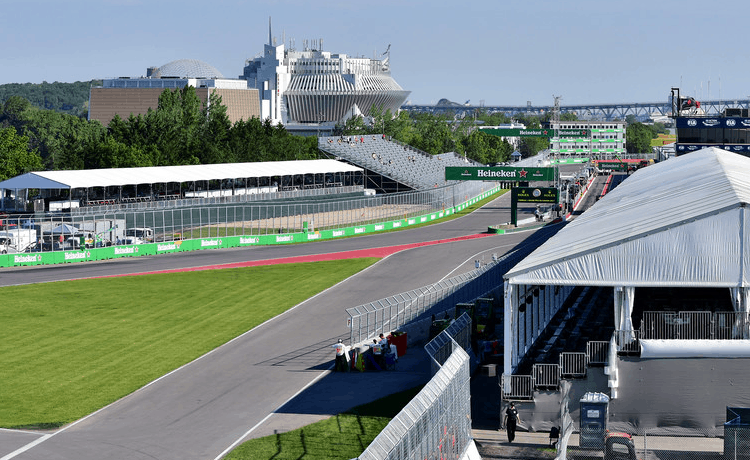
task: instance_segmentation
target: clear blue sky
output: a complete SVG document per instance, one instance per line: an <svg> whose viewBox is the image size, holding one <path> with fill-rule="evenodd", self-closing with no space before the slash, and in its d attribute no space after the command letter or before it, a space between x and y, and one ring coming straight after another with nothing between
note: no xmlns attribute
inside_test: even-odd
<svg viewBox="0 0 750 460"><path fill-rule="evenodd" d="M200 59L218 68L227 78L240 76L245 60L261 52L268 35L268 17L272 17L273 35L280 40L283 33L301 48L303 40L323 39L323 50L370 57L391 45L391 68L394 79L410 93L411 103L432 104L443 98L463 103L498 105L552 104L553 95L562 96L562 105L597 103L665 101L672 85L699 99L747 98L750 55L746 50L750 39L750 3L746 0L657 0L645 1L575 0L571 1L515 0L377 0L373 1L301 0L0 0L0 83L74 82L100 78L144 75L148 66L159 66L177 59Z"/></svg>

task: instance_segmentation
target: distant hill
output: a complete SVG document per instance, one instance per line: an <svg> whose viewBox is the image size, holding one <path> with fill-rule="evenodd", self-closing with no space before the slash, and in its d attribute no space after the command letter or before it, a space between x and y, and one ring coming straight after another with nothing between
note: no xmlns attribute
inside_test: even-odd
<svg viewBox="0 0 750 460"><path fill-rule="evenodd" d="M443 99L440 99L436 105L436 106L440 107L444 107L448 106L453 107L461 107L465 105L461 104L449 100L445 98L441 98Z"/></svg>
<svg viewBox="0 0 750 460"><path fill-rule="evenodd" d="M44 82L40 84L28 83L13 83L0 85L0 105L4 104L6 100L12 96L19 96L28 100L33 106L81 117L87 116L90 90L90 86L98 86L102 84L102 80L92 80L90 81L69 83L57 82L52 83Z"/></svg>

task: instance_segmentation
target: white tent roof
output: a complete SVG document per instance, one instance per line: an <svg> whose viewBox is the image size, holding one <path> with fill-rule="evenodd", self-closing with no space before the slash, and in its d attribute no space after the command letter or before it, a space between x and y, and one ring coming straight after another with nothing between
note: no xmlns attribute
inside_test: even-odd
<svg viewBox="0 0 750 460"><path fill-rule="evenodd" d="M748 233L750 214L745 212L745 205L750 202L750 158L715 148L707 148L639 170L507 273L505 277L511 284L561 284L565 285L723 287L748 286L748 269L750 265Z"/></svg>
<svg viewBox="0 0 750 460"><path fill-rule="evenodd" d="M203 180L213 180L256 177L287 176L291 175L361 171L362 169L339 161L323 159L315 160L217 164L154 167L53 171L40 171L28 173L0 182L0 189L25 189L29 188L46 189L61 189L175 182L189 182Z"/></svg>

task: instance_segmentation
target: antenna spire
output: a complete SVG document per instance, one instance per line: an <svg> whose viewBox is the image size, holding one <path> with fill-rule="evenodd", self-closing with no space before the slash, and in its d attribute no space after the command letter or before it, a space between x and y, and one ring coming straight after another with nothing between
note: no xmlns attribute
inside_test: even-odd
<svg viewBox="0 0 750 460"><path fill-rule="evenodd" d="M273 46L272 40L271 23L271 18L269 15L269 43L268 41L269 46Z"/></svg>

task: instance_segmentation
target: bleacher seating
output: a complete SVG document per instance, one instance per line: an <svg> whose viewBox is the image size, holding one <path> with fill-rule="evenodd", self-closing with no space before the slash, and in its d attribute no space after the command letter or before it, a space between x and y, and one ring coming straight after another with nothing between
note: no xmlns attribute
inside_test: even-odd
<svg viewBox="0 0 750 460"><path fill-rule="evenodd" d="M391 179L414 189L424 189L445 185L445 166L475 166L479 164L451 152L437 155L432 155L404 144L390 140L381 135L366 135L362 136L322 137L317 141L320 149L335 157L339 157L351 163Z"/></svg>

